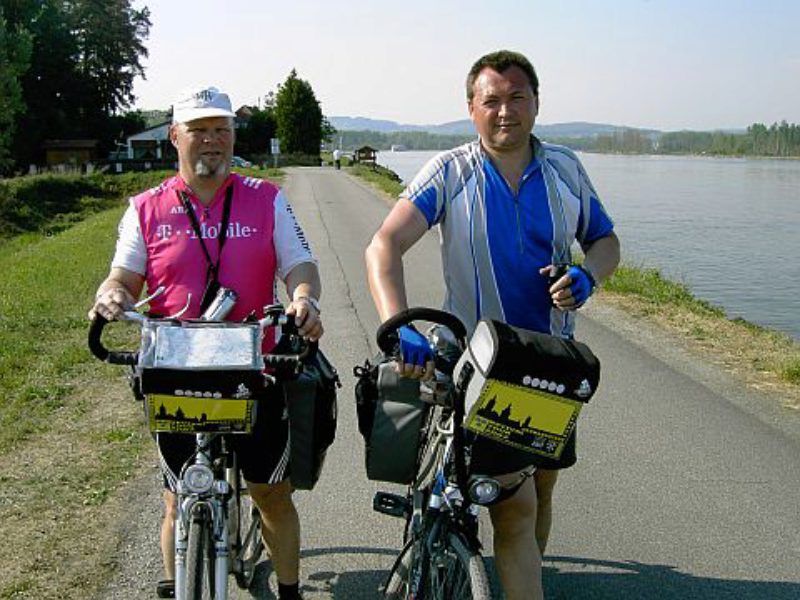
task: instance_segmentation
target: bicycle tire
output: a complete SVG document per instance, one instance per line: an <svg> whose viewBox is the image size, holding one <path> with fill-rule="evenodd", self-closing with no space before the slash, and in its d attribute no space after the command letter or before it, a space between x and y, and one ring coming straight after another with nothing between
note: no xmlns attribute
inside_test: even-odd
<svg viewBox="0 0 800 600"><path fill-rule="evenodd" d="M413 592L410 588L410 579L411 573L416 565L414 562L419 560L419 542L415 540L410 540L404 547L396 559L388 578L384 591L384 597L388 600L406 600L413 596Z"/></svg>
<svg viewBox="0 0 800 600"><path fill-rule="evenodd" d="M454 533L449 533L447 537L447 543L435 551L431 562L437 566L428 569L428 577L431 584L431 589L436 592L432 597L438 599L452 599L491 600L491 591L482 556L476 551L471 548L461 535Z"/></svg>
<svg viewBox="0 0 800 600"><path fill-rule="evenodd" d="M448 533L443 542L430 556L425 558L423 590L421 594L414 594L410 587L410 576L420 565L414 564L419 556L419 541L413 541L407 544L396 561L388 580L384 594L388 600L408 600L412 597L416 600L491 600L491 591L482 556L471 548L458 533Z"/></svg>
<svg viewBox="0 0 800 600"><path fill-rule="evenodd" d="M215 595L214 583L213 554L214 550L211 538L211 528L207 514L192 517L190 524L186 558L187 575L186 579L187 591L186 596L187 600L212 600Z"/></svg>
<svg viewBox="0 0 800 600"><path fill-rule="evenodd" d="M260 514L254 505L249 495L242 495L240 499L239 512L239 523L241 539L241 546L238 550L237 557L237 567L234 574L238 587L245 590L249 589L254 579L256 566L264 549L264 544L261 532L261 521Z"/></svg>

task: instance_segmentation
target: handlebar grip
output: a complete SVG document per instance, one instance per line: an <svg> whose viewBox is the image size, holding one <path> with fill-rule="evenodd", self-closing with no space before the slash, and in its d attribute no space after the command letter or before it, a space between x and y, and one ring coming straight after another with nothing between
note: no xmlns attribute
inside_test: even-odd
<svg viewBox="0 0 800 600"><path fill-rule="evenodd" d="M287 320L281 325L281 336L293 336L298 340L302 350L298 354L290 355L283 355L293 357L298 363L312 359L316 354L318 347L318 342L313 342L302 338L299 334L297 325L295 324L294 317L287 316Z"/></svg>
<svg viewBox="0 0 800 600"><path fill-rule="evenodd" d="M418 320L425 320L448 327L462 344L466 342L466 329L462 322L455 315L441 310L424 307L413 307L400 312L390 318L379 326L376 336L376 340L379 347L384 353L392 353L395 341L390 338L401 326L406 325Z"/></svg>
<svg viewBox="0 0 800 600"><path fill-rule="evenodd" d="M93 355L100 360L110 364L127 365L136 365L138 362L138 352L116 351L109 351L103 344L101 338L103 330L109 321L101 315L96 314L90 325L88 336L88 346Z"/></svg>

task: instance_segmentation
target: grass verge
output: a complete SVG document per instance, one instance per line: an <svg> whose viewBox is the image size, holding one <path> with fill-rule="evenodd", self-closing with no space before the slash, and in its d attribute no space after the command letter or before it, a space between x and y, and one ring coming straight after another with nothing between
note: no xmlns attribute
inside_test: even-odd
<svg viewBox="0 0 800 600"><path fill-rule="evenodd" d="M86 316L98 284L107 274L117 234L117 225L126 205L119 197L115 208L87 216L61 233L29 233L5 241L0 258L0 411L0 516L5 542L0 548L0 599L83 599L95 596L112 571L121 516L129 513L121 492L128 481L140 474L153 457L152 442L144 424L140 405L133 401L121 369L102 364L90 355L86 343L88 324ZM108 347L134 349L138 344L138 331L124 324L112 325L103 339ZM264 178L265 171L247 170L245 174ZM280 172L267 173L268 178L280 179Z"/></svg>
<svg viewBox="0 0 800 600"><path fill-rule="evenodd" d="M87 598L107 574L113 541L105 539L103 532L114 527L114 517L106 503L120 485L140 469L141 457L149 446L138 406L130 400L121 372L96 361L86 349L86 314L98 282L105 276L116 236L116 226L125 206L91 216L64 233L9 243L0 260L0 355L0 458L5 466L0 477L0 517L6 542L0 549L0 598ZM136 344L136 333L121 326L119 331L106 341L110 346Z"/></svg>
<svg viewBox="0 0 800 600"><path fill-rule="evenodd" d="M349 167L346 167L346 171L364 180L377 189L395 198L400 194L404 188L401 179L392 171L379 165L375 165L374 167L361 164L355 164Z"/></svg>

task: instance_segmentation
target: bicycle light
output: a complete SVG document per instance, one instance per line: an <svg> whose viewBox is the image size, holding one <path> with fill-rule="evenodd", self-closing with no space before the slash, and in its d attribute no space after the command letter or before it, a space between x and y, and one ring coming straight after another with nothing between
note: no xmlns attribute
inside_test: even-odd
<svg viewBox="0 0 800 600"><path fill-rule="evenodd" d="M183 476L183 481L189 492L196 494L203 494L210 491L214 483L214 475L212 470L208 466L199 464L193 464L187 468Z"/></svg>
<svg viewBox="0 0 800 600"><path fill-rule="evenodd" d="M489 477L481 476L476 476L470 479L468 489L468 493L471 500L475 503L481 505L485 505L494 501L499 497L501 489L498 481Z"/></svg>

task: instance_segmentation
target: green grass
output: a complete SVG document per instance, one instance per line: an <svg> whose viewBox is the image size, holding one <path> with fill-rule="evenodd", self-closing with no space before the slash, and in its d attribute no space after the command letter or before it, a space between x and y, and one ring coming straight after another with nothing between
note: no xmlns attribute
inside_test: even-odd
<svg viewBox="0 0 800 600"><path fill-rule="evenodd" d="M780 367L779 373L782 379L788 382L796 385L800 385L800 351L795 356L787 358Z"/></svg>
<svg viewBox="0 0 800 600"><path fill-rule="evenodd" d="M347 171L368 182L383 191L396 198L403 190L404 188L400 179L394 172L379 165L374 167L361 164L356 164L350 167L347 167Z"/></svg>
<svg viewBox="0 0 800 600"><path fill-rule="evenodd" d="M267 179L272 182L280 185L283 181L285 176L284 171L280 168L277 169L273 168L262 169L253 167L254 168L238 168L232 169L237 173L247 176L263 179Z"/></svg>
<svg viewBox="0 0 800 600"><path fill-rule="evenodd" d="M47 429L48 417L61 407L63 397L75 389L73 378L78 367L97 364L86 349L87 313L97 286L107 273L116 237L116 225L125 207L94 215L65 232L48 237L30 238L24 243L18 241L0 255L0 270L4 275L0 280L0 399L0 452L8 449L31 434Z"/></svg>
<svg viewBox="0 0 800 600"><path fill-rule="evenodd" d="M651 304L654 309L666 305L676 306L697 314L701 314L716 317L724 317L724 311L720 308L693 296L686 285L666 279L658 269L630 266L623 263L610 278L603 283L603 288L611 292L628 295L633 295Z"/></svg>
<svg viewBox="0 0 800 600"><path fill-rule="evenodd" d="M728 319L721 308L693 296L686 285L666 279L659 270L622 264L612 276L603 285L603 289L631 300L637 300L637 312L642 315L665 318L684 335L702 344L710 351L721 356L725 353L734 358L728 361L750 366L755 371L765 371L775 374L780 380L791 385L800 385L800 345L785 334L763 327L740 318Z"/></svg>

